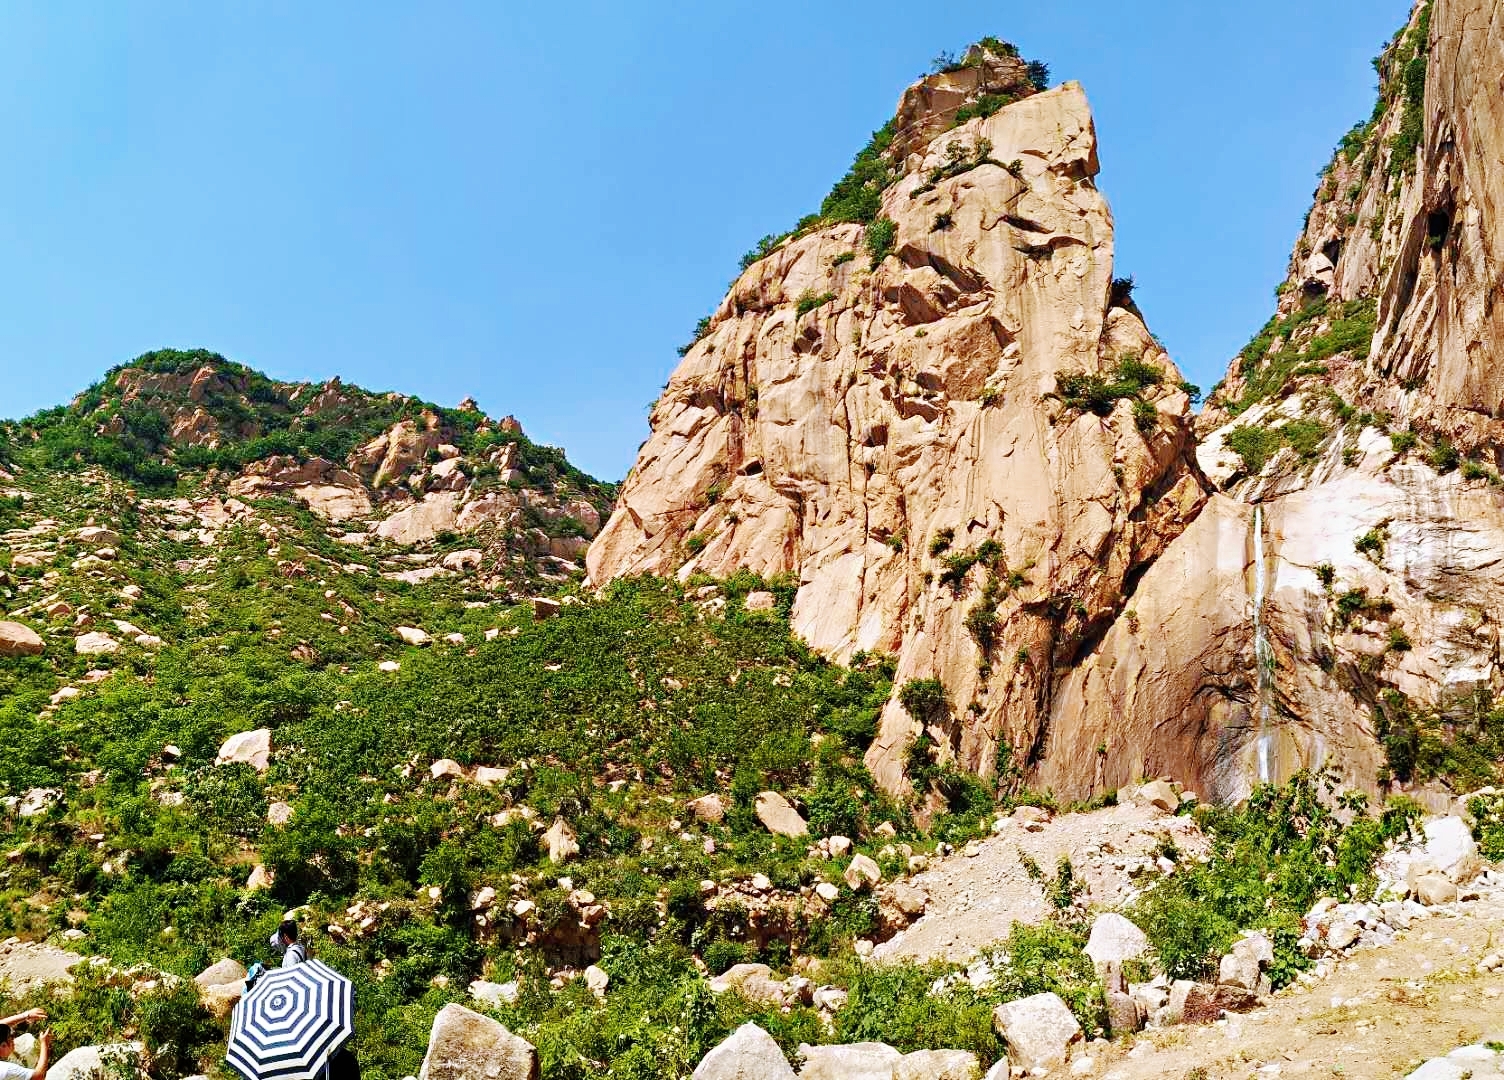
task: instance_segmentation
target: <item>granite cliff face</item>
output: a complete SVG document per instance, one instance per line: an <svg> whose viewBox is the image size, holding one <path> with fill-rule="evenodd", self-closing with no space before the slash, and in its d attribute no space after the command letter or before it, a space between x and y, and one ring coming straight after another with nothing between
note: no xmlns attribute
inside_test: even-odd
<svg viewBox="0 0 1504 1080"><path fill-rule="evenodd" d="M1424 784L1459 767L1457 747L1486 743L1487 716L1503 677L1497 628L1504 619L1504 507L1499 481L1504 372L1498 209L1504 206L1500 6L1482 0L1423 2L1378 61L1382 85L1373 117L1345 136L1318 191L1271 321L1240 355L1196 419L1175 369L1112 274L1112 221L1100 192L1092 116L1078 85L1024 96L983 117L975 106L1008 71L927 77L904 93L888 154L895 174L875 223L809 226L746 267L652 412L653 431L587 564L596 583L630 572L726 574L740 567L798 576L795 627L813 646L843 659L862 649L897 653L899 681L939 679L945 704L891 701L868 764L894 790L917 752L987 774L1006 768L1065 797L1088 797L1146 775L1171 774L1215 798L1240 798L1257 782L1326 763L1361 788ZM1158 373L1134 383L1135 363Z"/></svg>
<svg viewBox="0 0 1504 1080"><path fill-rule="evenodd" d="M1140 770L1194 778L1214 797L1237 798L1259 779L1282 779L1300 767L1331 764L1361 787L1400 783L1427 795L1425 783L1466 766L1467 748L1488 757L1490 705L1501 684L1499 627L1504 618L1504 507L1499 484L1504 337L1499 323L1501 167L1501 7L1492 3L1440 0L1420 6L1380 60L1381 96L1372 119L1346 135L1324 178L1280 292L1277 314L1236 360L1198 421L1200 465L1222 491L1138 583L1131 608L1060 688L1039 778L1073 794L1089 789L1080 764L1096 745L1108 746L1108 786Z"/></svg>
<svg viewBox="0 0 1504 1080"><path fill-rule="evenodd" d="M651 411L652 433L587 561L593 582L633 573L726 575L741 567L798 577L793 626L812 646L843 659L865 649L898 654L900 681L939 679L947 702L915 717L894 697L868 761L881 782L896 788L914 745L981 773L1032 762L1043 744L1058 679L1120 615L1129 583L1192 518L1207 496L1192 459L1190 401L1174 365L1147 330L1123 282L1113 282L1113 220L1094 180L1099 169L1091 113L1081 87L1068 83L961 122L919 120L925 102L943 102L951 117L984 90L951 91L954 75L936 75L909 88L899 108L902 132L933 126L939 132L902 158L898 140L888 150L893 176L873 223L815 225L783 243L743 271Z"/></svg>

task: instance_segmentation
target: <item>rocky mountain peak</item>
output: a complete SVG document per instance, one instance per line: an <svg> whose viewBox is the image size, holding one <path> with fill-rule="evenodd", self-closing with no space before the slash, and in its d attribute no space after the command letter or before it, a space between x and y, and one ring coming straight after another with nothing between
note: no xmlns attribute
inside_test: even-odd
<svg viewBox="0 0 1504 1080"><path fill-rule="evenodd" d="M891 124L893 137L888 153L895 162L905 163L910 154L920 151L938 135L975 116L985 116L1014 101L1020 100L1044 89L1048 79L1048 67L1037 61L1026 61L1014 44L989 36L969 47L958 62L947 55L936 59L936 71L921 78L904 91Z"/></svg>

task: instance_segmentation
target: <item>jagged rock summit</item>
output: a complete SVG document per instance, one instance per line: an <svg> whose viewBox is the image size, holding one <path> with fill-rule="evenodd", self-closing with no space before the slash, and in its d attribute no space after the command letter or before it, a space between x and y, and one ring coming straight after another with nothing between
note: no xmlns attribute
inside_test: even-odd
<svg viewBox="0 0 1504 1080"><path fill-rule="evenodd" d="M1008 46L972 49L958 71L930 75L905 91L895 123L880 133L826 205L865 175L872 202L867 221L819 218L749 263L686 355L651 414L652 433L587 561L594 583L633 573L726 575L740 567L799 579L793 626L812 646L844 660L865 649L898 654L898 683L937 678L944 690L922 709L890 701L868 763L882 783L896 787L916 746L980 772L1032 761L1046 736L1057 669L1071 665L1121 612L1128 582L1177 535L1207 497L1191 453L1191 398L1131 300L1131 282L1114 279L1112 215L1095 182L1099 167L1092 115L1083 89L1073 82L1043 92L1009 79ZM1092 754L1075 771L1100 767Z"/></svg>

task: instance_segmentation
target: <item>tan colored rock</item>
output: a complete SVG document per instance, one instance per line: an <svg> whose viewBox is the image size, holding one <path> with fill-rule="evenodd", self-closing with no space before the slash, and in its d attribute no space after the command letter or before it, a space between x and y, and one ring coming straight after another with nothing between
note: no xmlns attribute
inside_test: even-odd
<svg viewBox="0 0 1504 1080"><path fill-rule="evenodd" d="M776 606L776 598L773 593L766 591L755 591L748 593L744 601L744 609L750 612L769 612L774 610Z"/></svg>
<svg viewBox="0 0 1504 1080"><path fill-rule="evenodd" d="M800 1046L798 1052L803 1061L799 1074L800 1080L894 1080L895 1070L904 1057L899 1051L883 1043L866 1042L858 1043L814 1046L806 1044Z"/></svg>
<svg viewBox="0 0 1504 1080"><path fill-rule="evenodd" d="M1081 1027L1065 1003L1055 993L1042 993L1003 1004L994 1009L994 1025L1007 1044L1009 1059L1013 1066L1029 1070L1040 1068L1048 1069L1064 1065L1071 1045L1082 1037Z"/></svg>
<svg viewBox="0 0 1504 1080"><path fill-rule="evenodd" d="M790 837L800 837L808 834L808 825L783 795L772 791L764 791L757 795L754 808L758 819L768 831L776 835Z"/></svg>
<svg viewBox="0 0 1504 1080"><path fill-rule="evenodd" d="M1445 876L1437 872L1420 876L1414 884L1414 893L1419 902L1428 906L1436 906L1455 902L1459 896L1459 891L1455 883Z"/></svg>
<svg viewBox="0 0 1504 1080"><path fill-rule="evenodd" d="M510 769L487 766L480 766L475 769L473 777L474 782L481 787L492 787L504 783L510 775Z"/></svg>
<svg viewBox="0 0 1504 1080"><path fill-rule="evenodd" d="M74 536L82 544L97 547L107 547L119 545L120 540L119 534L107 528L100 526L86 526L79 529Z"/></svg>
<svg viewBox="0 0 1504 1080"><path fill-rule="evenodd" d="M544 621L557 615L562 606L559 601L542 597L537 597L532 600L533 613L535 621Z"/></svg>
<svg viewBox="0 0 1504 1080"><path fill-rule="evenodd" d="M75 652L79 655L107 655L117 652L121 646L119 642L106 633L98 631L91 631L75 639Z"/></svg>
<svg viewBox="0 0 1504 1080"><path fill-rule="evenodd" d="M274 875L265 866L257 864L252 870L245 884L246 891L251 892L262 891L270 889L274 883Z"/></svg>
<svg viewBox="0 0 1504 1080"><path fill-rule="evenodd" d="M429 768L430 776L433 780L458 779L464 778L464 769L458 762L452 759L445 758L434 761Z"/></svg>
<svg viewBox="0 0 1504 1080"><path fill-rule="evenodd" d="M725 807L720 797L716 794L710 793L686 802L686 809L698 819L706 823L715 824L721 823L725 815Z"/></svg>
<svg viewBox="0 0 1504 1080"><path fill-rule="evenodd" d="M399 626L394 629L393 633L405 643L410 646L424 646L430 644L432 640L431 636L425 631L419 628L404 626Z"/></svg>
<svg viewBox="0 0 1504 1080"><path fill-rule="evenodd" d="M594 584L632 573L728 575L739 568L798 575L792 626L812 646L841 660L860 649L899 654L897 681L939 677L955 710L957 761L970 770L992 770L1000 743L1033 745L1063 643L1087 639L1120 605L1129 576L1161 552L1205 499L1190 462L1189 398L1175 388L1180 376L1133 310L1110 304L1113 242L1110 213L1091 180L1098 168L1093 122L1081 87L1069 83L950 130L938 98L915 108L934 110L937 134L883 199L882 212L896 223L895 254L868 276L859 260L833 267L835 257L863 246L863 228L836 224L791 241L746 269L712 318L710 332L687 353L650 417L653 430L586 562ZM1165 384L1150 393L1159 419L1147 434L1135 425L1127 402L1107 417L1070 412L1050 397L1060 374L1109 371L1133 354L1163 369ZM980 566L955 585L942 580L943 556L975 551L989 540L1000 549L997 564L1028 579L998 605L993 664L984 676L977 645L964 624L988 571ZM884 787L901 790L904 756L919 727L894 697L867 762ZM984 164L918 193L954 146L971 155L985 138L992 159L1019 169ZM800 317L794 303L806 291L833 292L836 299ZM1053 617L1043 600L1066 594L1081 604ZM931 557L931 542L949 528L950 550ZM951 230L931 228L941 211L954 219ZM707 538L702 549L689 551L690 535Z"/></svg>
<svg viewBox="0 0 1504 1080"><path fill-rule="evenodd" d="M556 864L560 864L569 860L579 853L580 849L575 833L561 817L557 817L553 823L544 834L543 839L550 861Z"/></svg>
<svg viewBox="0 0 1504 1080"><path fill-rule="evenodd" d="M842 876L848 887L855 891L865 891L876 886L882 879L881 871L874 860L863 854L857 854L851 860Z"/></svg>
<svg viewBox="0 0 1504 1080"><path fill-rule="evenodd" d="M1151 805L1167 813L1174 813L1180 805L1180 795L1171 784L1163 780L1155 780L1140 786L1134 794L1134 800L1142 805Z"/></svg>
<svg viewBox="0 0 1504 1080"><path fill-rule="evenodd" d="M13 657L41 655L46 647L43 639L34 631L23 624L12 621L0 621L0 657Z"/></svg>
<svg viewBox="0 0 1504 1080"><path fill-rule="evenodd" d="M271 733L269 729L262 728L238 733L229 737L222 745L216 757L216 764L244 763L249 765L258 772L265 772L269 766L269 758L271 750Z"/></svg>
<svg viewBox="0 0 1504 1080"><path fill-rule="evenodd" d="M452 1002L442 1008L435 1017L427 1050L419 1074L419 1080L538 1080L540 1074L537 1053L532 1045L510 1032L498 1022Z"/></svg>
<svg viewBox="0 0 1504 1080"><path fill-rule="evenodd" d="M695 1068L692 1080L795 1080L795 1074L778 1045L765 1031L754 1024L746 1023L708 1053Z"/></svg>
<svg viewBox="0 0 1504 1080"><path fill-rule="evenodd" d="M408 546L433 540L440 532L456 531L462 494L454 492L432 492L421 500L394 513L376 525L373 531L375 535L399 545Z"/></svg>
<svg viewBox="0 0 1504 1080"><path fill-rule="evenodd" d="M968 1051L939 1049L915 1051L904 1055L894 1066L892 1074L893 1080L981 1080L982 1072L979 1060L975 1054Z"/></svg>
<svg viewBox="0 0 1504 1080"><path fill-rule="evenodd" d="M239 498L253 498L273 494L284 494L302 501L311 510L329 520L337 522L369 516L372 504L360 478L353 473L321 458L311 458L303 461L287 456L275 456L261 461L248 464L242 475L231 481L228 493Z"/></svg>
<svg viewBox="0 0 1504 1080"><path fill-rule="evenodd" d="M443 568L462 573L477 571L481 568L483 560L483 552L477 549L466 549L447 553L440 561Z"/></svg>
<svg viewBox="0 0 1504 1080"><path fill-rule="evenodd" d="M269 824L279 827L286 825L293 818L294 810L290 804L282 801L275 801L269 804L267 815Z"/></svg>

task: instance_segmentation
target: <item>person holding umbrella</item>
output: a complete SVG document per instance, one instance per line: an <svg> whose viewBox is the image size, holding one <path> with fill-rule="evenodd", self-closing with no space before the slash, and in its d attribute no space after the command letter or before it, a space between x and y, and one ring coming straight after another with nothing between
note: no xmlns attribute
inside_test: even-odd
<svg viewBox="0 0 1504 1080"><path fill-rule="evenodd" d="M49 1069L53 1036L50 1030L44 1031L38 1040L40 1048L37 1067L33 1069L8 1061L14 1050L14 1027L21 1024L45 1020L47 1016L46 1012L38 1007L0 1020L0 1080L45 1080Z"/></svg>
<svg viewBox="0 0 1504 1080"><path fill-rule="evenodd" d="M349 980L319 961L305 958L261 975L234 1009L225 1062L245 1080L342 1080L347 1076L359 1077L358 1066L346 1047L353 1034L353 987Z"/></svg>

